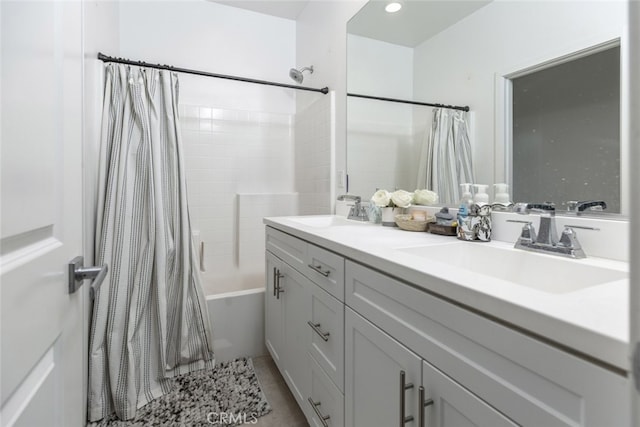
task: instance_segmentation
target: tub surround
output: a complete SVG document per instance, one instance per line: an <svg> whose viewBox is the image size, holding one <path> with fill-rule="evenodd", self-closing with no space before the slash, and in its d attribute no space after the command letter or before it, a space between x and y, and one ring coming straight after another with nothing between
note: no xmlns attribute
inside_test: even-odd
<svg viewBox="0 0 640 427"><path fill-rule="evenodd" d="M433 261L403 248L458 243L455 238L432 235L428 233L412 233L368 223L361 223L334 216L264 218L266 225L324 248L437 296L535 337L562 349L620 373L628 371L628 278L621 279L564 293L545 292L460 268L453 268L449 263ZM623 261L595 257L584 243L588 258L581 260L565 260L565 262L614 270L621 276L628 277L628 263ZM504 250L512 250L513 243L494 241L488 243L472 242L459 242L466 245L485 245ZM579 218L569 218L568 223L585 221ZM627 225L614 222L611 227L624 227ZM529 254L533 257L551 257L543 254ZM518 238L517 223L513 239ZM623 248L617 256L625 257Z"/></svg>

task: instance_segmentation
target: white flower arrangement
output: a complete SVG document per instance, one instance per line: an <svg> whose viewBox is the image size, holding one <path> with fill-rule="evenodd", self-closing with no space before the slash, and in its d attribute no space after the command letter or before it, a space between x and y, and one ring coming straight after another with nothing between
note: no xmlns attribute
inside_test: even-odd
<svg viewBox="0 0 640 427"><path fill-rule="evenodd" d="M403 190L397 190L391 193L385 190L378 190L372 195L371 201L375 206L380 207L398 207L405 208L410 207L414 197L413 193L408 192Z"/></svg>
<svg viewBox="0 0 640 427"><path fill-rule="evenodd" d="M371 199L371 201L375 206L380 207L388 207L391 200L390 194L388 191L381 189L382 190L377 190L373 195Z"/></svg>
<svg viewBox="0 0 640 427"><path fill-rule="evenodd" d="M414 195L413 199L413 203L417 205L432 205L438 203L438 194L432 191L425 189L421 190L415 190L413 194Z"/></svg>

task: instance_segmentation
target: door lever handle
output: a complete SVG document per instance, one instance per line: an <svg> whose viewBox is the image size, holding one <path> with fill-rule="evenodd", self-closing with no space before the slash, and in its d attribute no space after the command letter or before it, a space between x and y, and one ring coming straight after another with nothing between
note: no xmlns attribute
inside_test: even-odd
<svg viewBox="0 0 640 427"><path fill-rule="evenodd" d="M104 280L108 272L108 265L98 266L84 267L84 260L82 256L78 256L69 262L68 267L68 272L69 294L74 293L82 286L84 279L93 279L90 288L90 298L94 300L95 293L99 288Z"/></svg>

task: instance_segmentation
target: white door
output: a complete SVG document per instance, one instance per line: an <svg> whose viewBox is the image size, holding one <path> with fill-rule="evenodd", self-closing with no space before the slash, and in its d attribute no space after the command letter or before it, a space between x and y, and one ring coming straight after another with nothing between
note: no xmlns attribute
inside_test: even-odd
<svg viewBox="0 0 640 427"><path fill-rule="evenodd" d="M1 384L1 422L3 426L84 426L83 372L82 307L86 285L73 295L68 292L67 263L82 251L82 4L78 1L68 2L4 1L0 2L1 35L1 157L0 298L1 348L0 352Z"/></svg>
<svg viewBox="0 0 640 427"><path fill-rule="evenodd" d="M629 45L628 49L630 72L629 106L631 119L627 120L630 139L630 149L628 162L630 173L630 199L632 200L629 238L631 243L630 260L637 261L640 256L640 216L638 211L640 190L640 170L637 166L640 162L640 120L637 119L640 115L640 1L629 1L630 14L629 23ZM640 425L640 264L636 262L630 262L630 349L631 371L635 371L637 375L633 375L630 382L631 408L632 412L631 417L632 425ZM636 350L637 360L632 359Z"/></svg>

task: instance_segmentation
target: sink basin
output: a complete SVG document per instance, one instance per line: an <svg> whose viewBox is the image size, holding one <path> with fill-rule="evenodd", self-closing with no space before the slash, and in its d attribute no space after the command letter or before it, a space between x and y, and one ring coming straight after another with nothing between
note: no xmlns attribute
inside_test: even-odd
<svg viewBox="0 0 640 427"><path fill-rule="evenodd" d="M306 226L322 228L326 227L354 225L361 224L366 222L357 221L337 216L325 215L327 216L307 216L295 217L289 218L290 221L298 223Z"/></svg>
<svg viewBox="0 0 640 427"><path fill-rule="evenodd" d="M558 294L568 293L614 281L628 278L628 272L587 264L584 260L580 261L528 252L506 247L489 246L481 243L468 243L459 242L441 245L397 248L403 252L446 264L456 269L464 269L477 273L536 289L544 292Z"/></svg>

